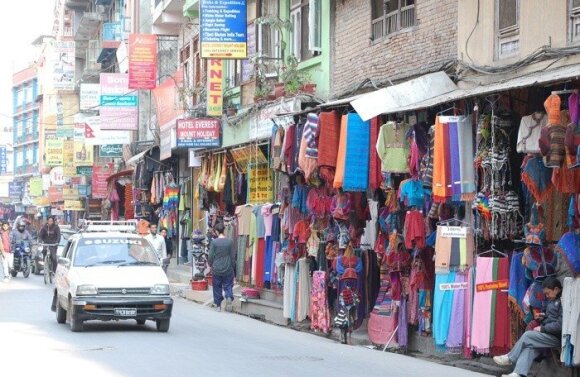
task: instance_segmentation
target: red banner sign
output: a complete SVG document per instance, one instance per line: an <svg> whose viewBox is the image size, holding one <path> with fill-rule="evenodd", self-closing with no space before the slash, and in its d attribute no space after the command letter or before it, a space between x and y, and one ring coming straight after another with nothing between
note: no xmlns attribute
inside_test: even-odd
<svg viewBox="0 0 580 377"><path fill-rule="evenodd" d="M206 119L201 118L197 119L185 119L177 120L177 147L192 148L218 147L221 145L220 136L221 125L219 120L208 118Z"/></svg>
<svg viewBox="0 0 580 377"><path fill-rule="evenodd" d="M508 280L500 280L496 281L477 284L476 287L477 292L480 292L492 290L501 290L508 289Z"/></svg>
<svg viewBox="0 0 580 377"><path fill-rule="evenodd" d="M149 34L130 34L129 39L129 89L153 89L156 87L157 73L157 35Z"/></svg>
<svg viewBox="0 0 580 377"><path fill-rule="evenodd" d="M63 195L63 190L62 186L50 186L48 190L48 197L51 203L56 203L61 202L64 200Z"/></svg>
<svg viewBox="0 0 580 377"><path fill-rule="evenodd" d="M107 197L108 192L108 188L107 179L113 172L113 166L111 163L101 166L93 165L92 188L92 198L97 199L103 199Z"/></svg>

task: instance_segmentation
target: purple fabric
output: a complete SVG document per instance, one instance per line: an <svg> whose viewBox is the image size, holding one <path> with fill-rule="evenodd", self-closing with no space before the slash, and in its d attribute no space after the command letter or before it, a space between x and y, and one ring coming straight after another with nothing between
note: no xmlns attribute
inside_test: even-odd
<svg viewBox="0 0 580 377"><path fill-rule="evenodd" d="M403 297L400 302L397 336L397 341L400 347L406 348L408 344L408 334L407 311L407 300Z"/></svg>
<svg viewBox="0 0 580 377"><path fill-rule="evenodd" d="M465 290L460 289L458 290L454 290L453 295L449 330L446 342L446 347L451 350L457 350L462 348L464 343L464 335L465 331L464 327L465 295ZM462 283L467 282L466 274L457 272L455 279L455 283Z"/></svg>
<svg viewBox="0 0 580 377"><path fill-rule="evenodd" d="M572 93L569 98L569 112L571 120L572 123L577 124L580 120L580 95L576 93Z"/></svg>
<svg viewBox="0 0 580 377"><path fill-rule="evenodd" d="M461 179L460 158L459 149L458 128L458 124L455 122L450 122L448 125L449 138L450 142L451 177L452 189L452 193L455 201L456 200L460 199L461 193Z"/></svg>

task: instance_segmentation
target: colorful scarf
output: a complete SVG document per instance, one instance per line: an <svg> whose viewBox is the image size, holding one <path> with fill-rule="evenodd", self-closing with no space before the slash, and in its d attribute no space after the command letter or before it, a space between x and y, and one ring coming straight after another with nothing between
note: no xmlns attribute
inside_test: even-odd
<svg viewBox="0 0 580 377"><path fill-rule="evenodd" d="M336 162L336 169L334 179L333 188L342 188L344 180L345 172L347 141L347 116L343 115L341 119L340 130L340 137L339 141L337 157Z"/></svg>
<svg viewBox="0 0 580 377"><path fill-rule="evenodd" d="M523 161L521 171L522 169L521 178L523 183L533 196L536 202L543 203L549 196L553 187L551 180L552 170L544 165L542 158L538 157L534 157L526 156Z"/></svg>
<svg viewBox="0 0 580 377"><path fill-rule="evenodd" d="M492 325L492 301L493 291L484 291L478 292L476 288L473 297L473 309L471 333L471 350L479 354L489 354L491 346L490 342ZM475 284L487 283L493 281L493 270L494 258L484 257L477 257L476 263L475 280Z"/></svg>
<svg viewBox="0 0 580 377"><path fill-rule="evenodd" d="M449 146L451 162L450 166L451 168L451 190L452 196L454 201L459 201L461 192L460 162L459 149L458 128L458 124L454 122L450 122L448 125L449 141L450 142Z"/></svg>
<svg viewBox="0 0 580 377"><path fill-rule="evenodd" d="M450 320L450 324L446 345L449 351L454 352L459 352L462 348L464 344L465 326L466 294L467 290L463 289L453 290L452 310ZM455 279L455 283L463 283L467 282L467 275L463 273L457 273Z"/></svg>
<svg viewBox="0 0 580 377"><path fill-rule="evenodd" d="M318 158L318 138L319 118L317 114L313 113L309 113L307 116L307 122L304 129L303 136L307 142L305 149L305 153L307 157L312 158Z"/></svg>
<svg viewBox="0 0 580 377"><path fill-rule="evenodd" d="M560 253L574 275L580 274L580 234L573 232L568 232L562 236L555 249Z"/></svg>
<svg viewBox="0 0 580 377"><path fill-rule="evenodd" d="M475 286L475 267L472 266L468 271L467 279L468 285L466 292L465 303L466 301L466 309L464 313L464 329L465 327L464 356L467 358L471 358L472 354L471 349L471 335L473 312L473 301Z"/></svg>
<svg viewBox="0 0 580 377"><path fill-rule="evenodd" d="M461 201L472 201L475 197L476 190L475 179L474 156L472 129L471 117L464 117L457 124L457 129L458 137L460 169L461 185Z"/></svg>
<svg viewBox="0 0 580 377"><path fill-rule="evenodd" d="M510 304L513 309L519 316L522 320L524 317L523 299L530 284L530 280L526 279L525 266L522 264L523 252L513 253L510 266L509 281L509 289L508 291Z"/></svg>
<svg viewBox="0 0 580 377"><path fill-rule="evenodd" d="M370 144L370 123L363 121L357 113L349 113L347 117L347 124L346 149L343 188L346 191L366 191L368 184Z"/></svg>
<svg viewBox="0 0 580 377"><path fill-rule="evenodd" d="M449 189L447 179L446 181L448 167L447 165L448 159L446 159L445 144L446 128L444 124L440 122L440 118L437 116L435 125L434 138L433 165L433 178L432 182L433 188L433 194L435 202L445 202L449 194Z"/></svg>
<svg viewBox="0 0 580 377"><path fill-rule="evenodd" d="M505 354L510 349L510 326L508 300L508 293L501 290L496 290L494 293L495 299L494 330L492 354L497 355ZM508 267L509 263L507 258L494 258L494 266L495 280L508 280Z"/></svg>
<svg viewBox="0 0 580 377"><path fill-rule="evenodd" d="M328 333L330 329L330 316L326 291L327 291L326 278L326 272L322 271L314 271L312 277L312 286L310 306L311 329L321 331L325 333Z"/></svg>
<svg viewBox="0 0 580 377"><path fill-rule="evenodd" d="M373 191L379 188L382 182L381 165L381 161L375 147L377 143L379 130L380 126L379 123L379 119L376 117L370 120L370 147L369 170L369 188Z"/></svg>
<svg viewBox="0 0 580 377"><path fill-rule="evenodd" d="M456 278L456 272L451 272L447 274L436 274L435 281L435 287L433 311L433 336L435 340L435 345L440 349L445 347L448 337L452 312L453 296L453 291L449 290L441 290L441 284L454 283Z"/></svg>
<svg viewBox="0 0 580 377"><path fill-rule="evenodd" d="M339 114L337 111L323 112L319 114L319 140L324 142L319 142L318 149L318 165L321 166L336 167L337 161L341 128L341 119Z"/></svg>

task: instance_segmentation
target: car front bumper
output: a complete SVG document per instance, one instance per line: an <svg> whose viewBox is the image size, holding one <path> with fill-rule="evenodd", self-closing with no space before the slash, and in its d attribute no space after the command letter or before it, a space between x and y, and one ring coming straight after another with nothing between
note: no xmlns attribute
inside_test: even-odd
<svg viewBox="0 0 580 377"><path fill-rule="evenodd" d="M148 296L140 297L110 297L84 296L74 298L72 303L73 305L73 313L78 320L104 320L102 321L131 319L142 320L170 319L173 305L173 299L168 296L152 297Z"/></svg>

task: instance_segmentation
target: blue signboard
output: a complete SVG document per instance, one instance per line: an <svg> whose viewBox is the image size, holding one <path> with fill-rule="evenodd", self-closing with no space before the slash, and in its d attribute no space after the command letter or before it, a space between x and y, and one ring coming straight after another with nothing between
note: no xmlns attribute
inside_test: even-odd
<svg viewBox="0 0 580 377"><path fill-rule="evenodd" d="M247 15L246 0L201 0L200 7L200 28L201 50L202 58L213 59L245 59L247 56Z"/></svg>
<svg viewBox="0 0 580 377"><path fill-rule="evenodd" d="M102 31L102 41L122 41L122 27L121 22L109 22L103 24Z"/></svg>
<svg viewBox="0 0 580 377"><path fill-rule="evenodd" d="M7 159L6 146L0 146L0 174L4 174L7 173Z"/></svg>
<svg viewBox="0 0 580 377"><path fill-rule="evenodd" d="M9 182L9 197L15 199L20 199L23 193L23 183L21 182Z"/></svg>
<svg viewBox="0 0 580 377"><path fill-rule="evenodd" d="M138 96L120 95L101 95L100 102L101 106L120 107L136 107L138 104Z"/></svg>

